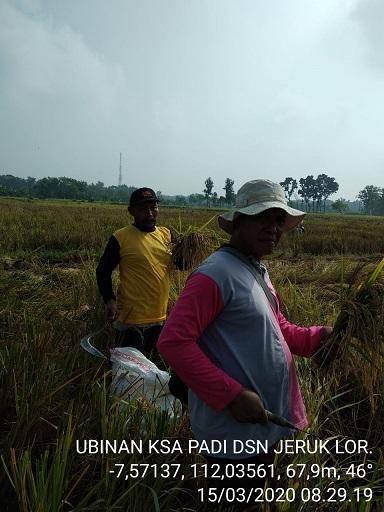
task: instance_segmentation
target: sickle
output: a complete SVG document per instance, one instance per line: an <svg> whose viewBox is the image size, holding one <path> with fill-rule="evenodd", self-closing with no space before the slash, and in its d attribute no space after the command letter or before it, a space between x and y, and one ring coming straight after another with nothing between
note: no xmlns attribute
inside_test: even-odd
<svg viewBox="0 0 384 512"><path fill-rule="evenodd" d="M266 410L267 417L269 421L277 425L284 427L287 427L299 431L301 430L294 425L284 418L275 414L271 413L270 411Z"/></svg>

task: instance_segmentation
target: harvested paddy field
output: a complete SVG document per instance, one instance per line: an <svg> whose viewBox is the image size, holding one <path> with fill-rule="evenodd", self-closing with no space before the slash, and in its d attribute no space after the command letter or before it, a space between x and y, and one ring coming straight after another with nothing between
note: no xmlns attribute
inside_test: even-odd
<svg viewBox="0 0 384 512"><path fill-rule="evenodd" d="M118 399L109 394L110 364L87 355L78 344L85 334L102 330L96 340L98 347L106 353L112 342L112 332L104 328L103 307L95 284L95 265L111 233L130 222L126 208L119 205L31 201L12 199L0 199L0 364L1 380L0 419L2 467L0 474L0 500L3 510L11 512L88 510L167 511L203 511L196 490L203 485L202 477L194 474L194 464L202 464L203 458L197 453L99 453L80 454L76 449L76 440L143 440L145 447L150 439L179 440L183 448L191 436L187 415L171 418L158 412L148 404L135 402L122 407ZM324 369L318 361L300 359L296 361L310 425L307 431L297 434L297 439L313 444L315 440L327 441L331 451L277 455L282 469L281 488L294 490L275 505L278 511L379 511L384 509L384 418L384 349L383 272L371 284L374 295L357 296L356 289L369 280L384 254L384 218L363 216L307 215L303 236L286 236L267 263L271 278L281 298L287 319L301 325L334 325L342 311L352 312L346 323L358 325L351 333L346 327L342 332L346 343L355 344L354 352L338 354L330 367ZM206 243L201 245L209 252L228 239L217 227L216 218L220 211L208 210L172 209L163 207L157 224L168 226L178 235L198 231ZM182 473L162 478L150 471L140 479L122 479L109 472L117 464L138 464L172 464ZM173 305L189 273L173 270L169 308ZM368 451L336 452L336 441L345 448L345 440L368 442ZM364 367L364 373L353 370Z"/></svg>

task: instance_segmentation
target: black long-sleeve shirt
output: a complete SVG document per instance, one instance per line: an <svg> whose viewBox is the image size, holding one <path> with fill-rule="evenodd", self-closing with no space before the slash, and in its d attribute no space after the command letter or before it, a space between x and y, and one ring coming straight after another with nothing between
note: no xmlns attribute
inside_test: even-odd
<svg viewBox="0 0 384 512"><path fill-rule="evenodd" d="M98 289L103 298L105 304L109 299L116 299L112 286L112 272L118 265L120 261L120 245L116 238L112 235L106 246L103 254L96 269L96 274Z"/></svg>

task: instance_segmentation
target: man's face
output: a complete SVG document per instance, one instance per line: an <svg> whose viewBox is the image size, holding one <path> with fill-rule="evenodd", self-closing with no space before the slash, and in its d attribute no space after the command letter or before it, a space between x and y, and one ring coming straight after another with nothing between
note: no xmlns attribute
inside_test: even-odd
<svg viewBox="0 0 384 512"><path fill-rule="evenodd" d="M128 210L134 218L134 224L141 230L150 232L154 230L156 225L156 220L158 213L158 205L156 201L147 201L128 208Z"/></svg>
<svg viewBox="0 0 384 512"><path fill-rule="evenodd" d="M241 215L235 220L233 233L230 241L243 252L248 255L252 255L259 259L263 256L271 253L277 245L281 237L286 216L286 212L278 208L272 208L256 215Z"/></svg>

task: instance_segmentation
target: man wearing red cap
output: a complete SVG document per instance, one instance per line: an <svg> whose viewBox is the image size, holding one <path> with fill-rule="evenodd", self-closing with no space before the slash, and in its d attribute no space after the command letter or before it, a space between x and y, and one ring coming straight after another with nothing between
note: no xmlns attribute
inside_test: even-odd
<svg viewBox="0 0 384 512"><path fill-rule="evenodd" d="M114 322L116 333L115 346L128 346L136 348L147 356L151 356L166 316L170 280L169 273L171 253L171 234L168 228L156 226L159 200L152 189L145 187L136 190L131 194L128 210L133 217L133 223L116 231L109 240L96 270L98 287L104 301L107 321ZM120 280L116 299L112 285L112 271L119 265Z"/></svg>

